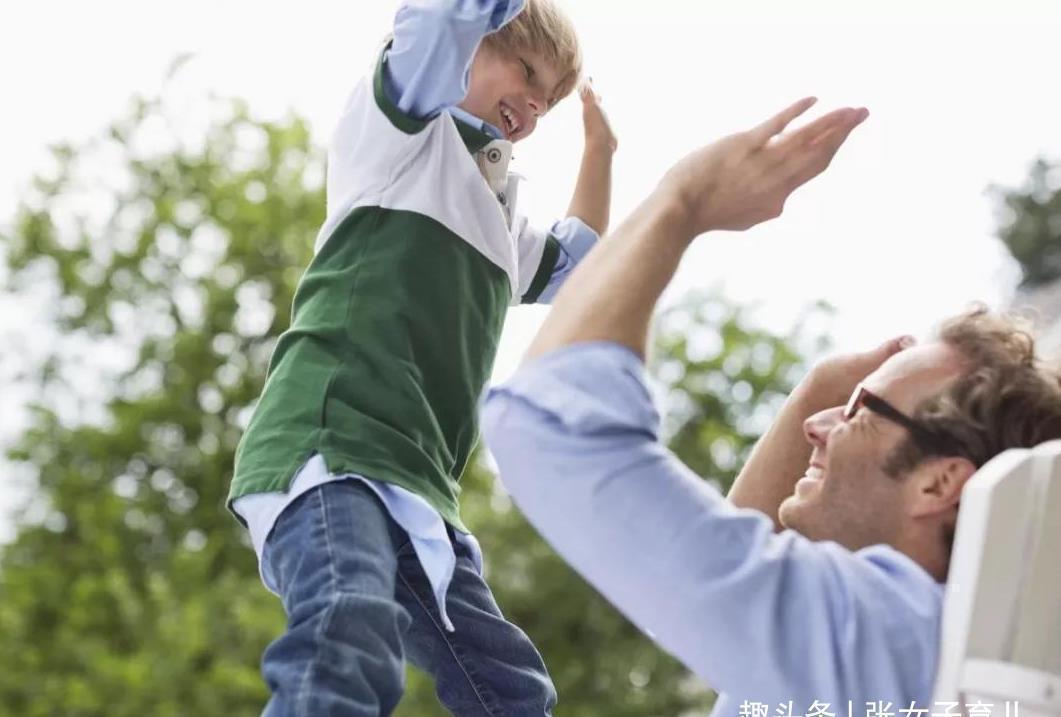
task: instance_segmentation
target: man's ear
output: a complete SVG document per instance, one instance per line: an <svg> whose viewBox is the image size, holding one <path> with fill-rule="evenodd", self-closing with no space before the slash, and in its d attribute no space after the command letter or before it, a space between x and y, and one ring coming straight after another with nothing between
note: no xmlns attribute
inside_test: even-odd
<svg viewBox="0 0 1061 717"><path fill-rule="evenodd" d="M949 510L958 505L963 487L976 471L976 466L966 458L958 457L930 458L910 474L912 494L908 511L911 516L916 518L932 516Z"/></svg>

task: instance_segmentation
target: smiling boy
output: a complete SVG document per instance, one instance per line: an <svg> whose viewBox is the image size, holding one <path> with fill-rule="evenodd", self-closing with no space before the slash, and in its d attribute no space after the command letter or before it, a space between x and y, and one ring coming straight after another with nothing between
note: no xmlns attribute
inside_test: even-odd
<svg viewBox="0 0 1061 717"><path fill-rule="evenodd" d="M557 696L542 660L527 636L502 616L481 574L480 549L459 518L458 481L478 438L476 404L489 375L508 306L549 299L606 227L614 137L592 91L581 93L587 145L568 218L541 232L514 211L518 178L507 171L513 143L529 136L547 110L575 88L582 63L573 27L547 0L407 0L397 13L392 36L370 76L359 84L345 107L329 153L326 220L316 240L315 255L294 297L292 325L277 344L263 393L237 452L229 506L249 529L266 586L282 597L289 627L265 652L262 671L272 692L267 715L388 715L402 697L405 657L434 676L440 701L455 715L539 715L550 714Z"/></svg>

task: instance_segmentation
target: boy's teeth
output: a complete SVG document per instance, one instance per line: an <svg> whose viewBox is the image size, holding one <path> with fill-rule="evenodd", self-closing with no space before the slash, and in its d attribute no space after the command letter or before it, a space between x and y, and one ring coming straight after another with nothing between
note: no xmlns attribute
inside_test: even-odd
<svg viewBox="0 0 1061 717"><path fill-rule="evenodd" d="M516 130L516 124L512 114L506 107L502 106L500 109L501 113L510 133L514 133Z"/></svg>

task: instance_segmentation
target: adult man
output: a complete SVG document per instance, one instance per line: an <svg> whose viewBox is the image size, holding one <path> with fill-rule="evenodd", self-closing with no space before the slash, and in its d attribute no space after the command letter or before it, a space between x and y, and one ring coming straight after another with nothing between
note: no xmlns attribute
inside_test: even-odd
<svg viewBox="0 0 1061 717"><path fill-rule="evenodd" d="M1061 436L1061 390L1057 376L1036 367L1031 340L1001 318L979 310L945 325L938 340L911 348L897 339L869 353L825 362L795 391L737 481L728 504L657 441L658 418L643 380L642 360L651 311L693 237L713 229L742 229L777 215L792 190L822 171L852 129L867 116L864 110L840 109L786 136L783 128L813 102L808 99L749 132L740 133L695 152L670 171L656 190L568 281L515 378L493 391L484 406L484 431L504 480L520 507L563 556L644 631L722 693L716 713L736 714L741 703L754 702L796 714L864 714L869 701L891 711L930 706L942 596L961 487L982 463L1002 450Z"/></svg>

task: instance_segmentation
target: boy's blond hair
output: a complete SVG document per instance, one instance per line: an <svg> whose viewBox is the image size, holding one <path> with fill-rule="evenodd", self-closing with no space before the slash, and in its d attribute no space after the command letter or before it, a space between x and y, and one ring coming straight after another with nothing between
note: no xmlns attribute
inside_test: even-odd
<svg viewBox="0 0 1061 717"><path fill-rule="evenodd" d="M527 51L539 54L559 73L560 80L555 97L549 98L551 104L562 99L572 92L578 83L582 70L582 55L574 25L554 0L527 0L526 5L519 15L497 32L485 37L483 43L492 49L507 53Z"/></svg>

